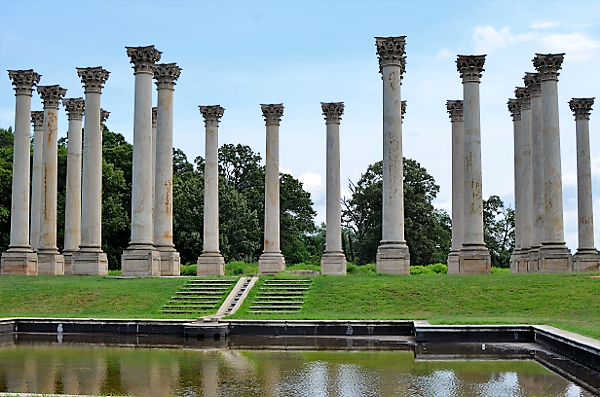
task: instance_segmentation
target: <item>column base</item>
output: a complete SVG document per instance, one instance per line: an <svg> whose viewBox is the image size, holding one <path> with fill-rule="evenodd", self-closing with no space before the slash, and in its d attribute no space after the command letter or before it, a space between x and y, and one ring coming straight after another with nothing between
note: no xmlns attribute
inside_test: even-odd
<svg viewBox="0 0 600 397"><path fill-rule="evenodd" d="M73 253L72 262L71 274L76 275L93 275L108 276L108 262L106 253L99 251L89 251L81 249Z"/></svg>
<svg viewBox="0 0 600 397"><path fill-rule="evenodd" d="M73 265L72 267L73 257L74 253L75 254L76 250L63 250L62 254L64 259L64 275L73 275L72 271Z"/></svg>
<svg viewBox="0 0 600 397"><path fill-rule="evenodd" d="M466 243L460 251L459 262L459 274L491 274L491 258L489 251L485 245L466 245Z"/></svg>
<svg viewBox="0 0 600 397"><path fill-rule="evenodd" d="M280 272L285 270L285 259L281 253L263 253L259 259L258 263L259 263L258 269L260 275L273 274L277 274Z"/></svg>
<svg viewBox="0 0 600 397"><path fill-rule="evenodd" d="M160 276L180 276L180 254L171 247L154 247L158 250L160 257Z"/></svg>
<svg viewBox="0 0 600 397"><path fill-rule="evenodd" d="M216 276L224 276L224 258L218 253L204 253L198 257L197 264L197 275L205 277Z"/></svg>
<svg viewBox="0 0 600 397"><path fill-rule="evenodd" d="M522 252L520 248L514 248L512 254L510 258L510 273L520 273L519 263L520 263Z"/></svg>
<svg viewBox="0 0 600 397"><path fill-rule="evenodd" d="M379 246L376 257L376 267L377 273L393 274L398 275L410 275L410 256L408 247L404 241L399 243L384 243Z"/></svg>
<svg viewBox="0 0 600 397"><path fill-rule="evenodd" d="M539 263L540 257L540 253L541 245L536 245L538 246L532 246L529 251L528 256L529 260L528 265L528 273L538 273L540 268Z"/></svg>
<svg viewBox="0 0 600 397"><path fill-rule="evenodd" d="M322 257L321 262L321 275L346 275L346 259L344 254L340 251L325 251Z"/></svg>
<svg viewBox="0 0 600 397"><path fill-rule="evenodd" d="M449 254L448 256L447 265L447 273L450 274L459 274L459 260L460 250L458 249L452 249Z"/></svg>
<svg viewBox="0 0 600 397"><path fill-rule="evenodd" d="M0 275L38 275L38 261L37 254L30 250L26 251L9 251L2 253L0 265Z"/></svg>
<svg viewBox="0 0 600 397"><path fill-rule="evenodd" d="M122 253L122 262L121 275L127 277L138 277L161 276L161 269L160 271L161 264L160 253L151 246L145 246L133 248L131 246Z"/></svg>
<svg viewBox="0 0 600 397"><path fill-rule="evenodd" d="M516 260L515 266L516 265L515 273L527 273L529 268L529 247L519 248L515 258ZM511 273L513 273L512 266L511 268Z"/></svg>
<svg viewBox="0 0 600 397"><path fill-rule="evenodd" d="M572 256L569 251L564 242L552 242L550 243L542 243L539 253L539 272L542 273L565 272L573 272L573 267Z"/></svg>
<svg viewBox="0 0 600 397"><path fill-rule="evenodd" d="M47 251L40 249L37 254L38 260L38 275L64 275L64 257L57 251L51 250Z"/></svg>
<svg viewBox="0 0 600 397"><path fill-rule="evenodd" d="M573 257L573 272L596 272L600 271L600 256L595 248L585 249L578 248L577 252Z"/></svg>

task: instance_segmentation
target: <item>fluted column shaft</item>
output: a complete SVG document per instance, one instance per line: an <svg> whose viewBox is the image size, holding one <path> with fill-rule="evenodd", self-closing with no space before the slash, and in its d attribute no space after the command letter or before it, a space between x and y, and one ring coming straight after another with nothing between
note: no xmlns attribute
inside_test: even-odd
<svg viewBox="0 0 600 397"><path fill-rule="evenodd" d="M452 245L447 262L449 274L459 274L459 252L462 247L464 236L464 145L463 100L448 100L446 106L451 120L452 130L451 141L452 139Z"/></svg>
<svg viewBox="0 0 600 397"><path fill-rule="evenodd" d="M154 206L156 210L156 204L158 200L155 189L156 181L156 149L157 151L156 144L157 128L158 108L153 106L152 111L152 182L153 180L152 187L152 195L154 202Z"/></svg>
<svg viewBox="0 0 600 397"><path fill-rule="evenodd" d="M31 250L36 251L39 245L41 218L42 184L43 138L44 111L36 111L32 113L32 119L34 135L34 148L32 170L31 205L31 217L30 240Z"/></svg>
<svg viewBox="0 0 600 397"><path fill-rule="evenodd" d="M545 207L544 192L544 151L542 109L542 100L541 93L540 78L538 73L526 73L530 81L525 81L531 96L531 106L532 160L533 216L532 241L531 243L532 249L539 249L542 243L544 230Z"/></svg>
<svg viewBox="0 0 600 397"><path fill-rule="evenodd" d="M523 197L522 166L523 164L522 159L521 114L521 110L517 99L509 99L508 104L508 108L511 113L513 121L514 153L514 178L515 224L515 247L510 260L511 272L519 272L519 256L523 247L522 238L522 227Z"/></svg>
<svg viewBox="0 0 600 397"><path fill-rule="evenodd" d="M73 112L69 114L67 165L66 199L65 204L65 221L64 244L64 251L76 251L79 247L81 236L82 181L82 114Z"/></svg>
<svg viewBox="0 0 600 397"><path fill-rule="evenodd" d="M530 97L526 89L519 98L521 110L520 135L521 135L521 169L522 175L521 184L522 188L521 237L522 248L528 250L532 244L533 218L533 189L532 160L531 156L532 138L532 115ZM526 259L524 259L524 270L526 270Z"/></svg>

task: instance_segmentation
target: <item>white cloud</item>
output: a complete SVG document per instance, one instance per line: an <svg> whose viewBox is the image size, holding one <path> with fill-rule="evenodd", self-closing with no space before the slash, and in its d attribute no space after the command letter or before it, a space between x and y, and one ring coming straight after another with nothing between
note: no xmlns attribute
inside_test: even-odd
<svg viewBox="0 0 600 397"><path fill-rule="evenodd" d="M566 53L565 57L575 61L586 60L594 57L594 50L600 47L600 42L593 40L587 35L579 33L572 33L570 34L554 34L541 38L540 41L550 52L562 52Z"/></svg>
<svg viewBox="0 0 600 397"><path fill-rule="evenodd" d="M453 55L453 53L446 48L445 47L441 49L436 56L438 58L447 58Z"/></svg>
<svg viewBox="0 0 600 397"><path fill-rule="evenodd" d="M569 172L567 173L563 173L562 180L563 187L564 186L576 186L577 184L577 174L574 172Z"/></svg>
<svg viewBox="0 0 600 397"><path fill-rule="evenodd" d="M280 167L279 170L280 173L284 173L286 174L293 175L292 171L289 169L287 169Z"/></svg>
<svg viewBox="0 0 600 397"><path fill-rule="evenodd" d="M531 25L531 28L536 29L545 29L553 27L559 26L562 24L561 23L557 21L554 21L550 22L544 22L538 23Z"/></svg>
<svg viewBox="0 0 600 397"><path fill-rule="evenodd" d="M484 27L478 26L474 29L473 36L473 40L475 44L474 52L478 54L489 54L498 49L504 48L515 43L534 40L539 34L535 32L530 32L513 35L510 27L505 27L497 31L494 27L488 25Z"/></svg>
<svg viewBox="0 0 600 397"><path fill-rule="evenodd" d="M316 173L308 172L298 177L298 181L299 179L303 184L306 189L317 187L322 185L322 177L321 175Z"/></svg>

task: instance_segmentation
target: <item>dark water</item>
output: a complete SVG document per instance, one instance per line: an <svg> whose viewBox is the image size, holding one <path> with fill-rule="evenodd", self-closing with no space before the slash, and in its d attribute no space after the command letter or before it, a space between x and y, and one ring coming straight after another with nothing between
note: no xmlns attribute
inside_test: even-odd
<svg viewBox="0 0 600 397"><path fill-rule="evenodd" d="M112 394L143 396L396 396L529 396L593 396L577 386L532 360L469 361L416 361L413 351L337 351L241 350L222 348L179 348L114 347L98 344L40 343L6 344L0 348L0 392L27 392L73 394Z"/></svg>

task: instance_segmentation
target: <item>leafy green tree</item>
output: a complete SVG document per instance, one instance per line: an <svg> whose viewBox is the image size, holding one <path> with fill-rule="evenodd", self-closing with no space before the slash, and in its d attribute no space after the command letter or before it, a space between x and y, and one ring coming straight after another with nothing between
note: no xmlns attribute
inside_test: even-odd
<svg viewBox="0 0 600 397"><path fill-rule="evenodd" d="M483 201L484 240L490 252L492 262L492 266L508 268L510 264L510 257L514 248L514 240L515 216L513 208L505 207L504 203L498 196L493 195Z"/></svg>
<svg viewBox="0 0 600 397"><path fill-rule="evenodd" d="M11 126L7 129L0 129L0 252L7 251L10 241L10 222L12 186L12 169L13 149L14 135Z"/></svg>

